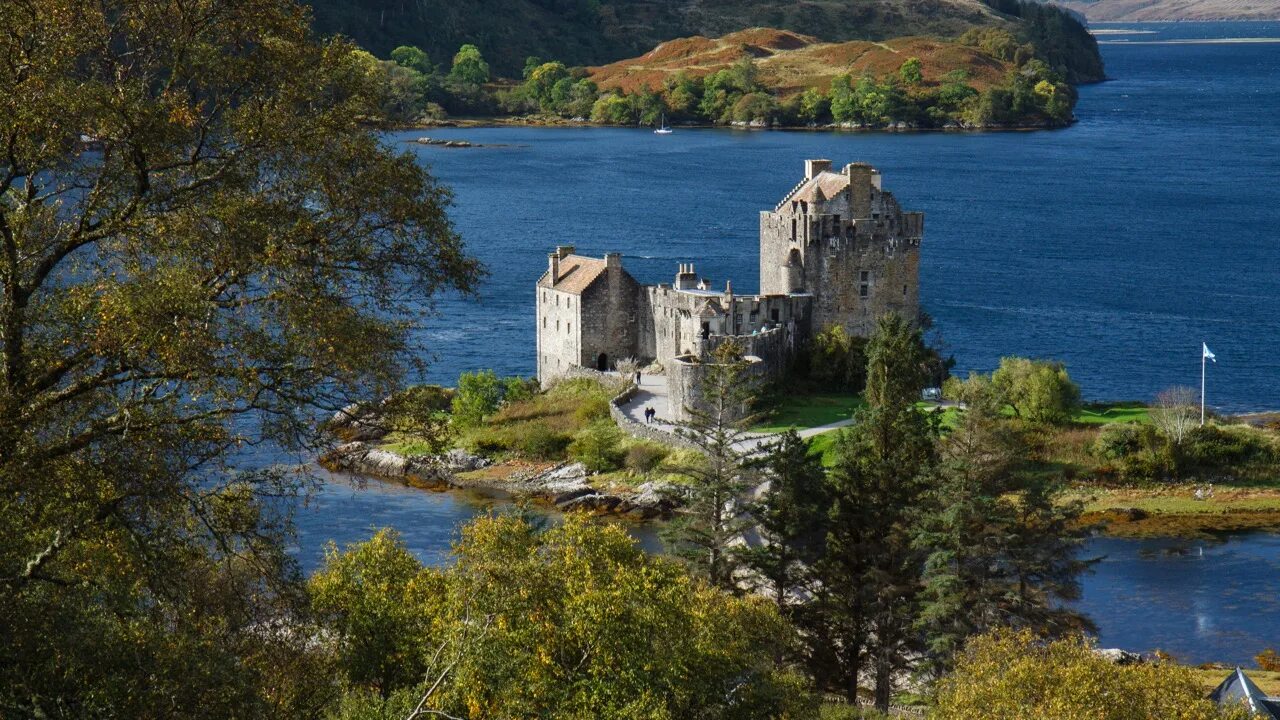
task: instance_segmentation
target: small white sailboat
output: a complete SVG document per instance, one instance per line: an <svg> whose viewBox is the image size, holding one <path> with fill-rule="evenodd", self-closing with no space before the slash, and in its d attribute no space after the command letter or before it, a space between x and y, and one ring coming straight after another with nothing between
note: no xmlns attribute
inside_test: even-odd
<svg viewBox="0 0 1280 720"><path fill-rule="evenodd" d="M669 127L667 125L665 121L665 114L663 114L659 128L655 129L654 133L660 135L668 135L673 133L673 130Z"/></svg>

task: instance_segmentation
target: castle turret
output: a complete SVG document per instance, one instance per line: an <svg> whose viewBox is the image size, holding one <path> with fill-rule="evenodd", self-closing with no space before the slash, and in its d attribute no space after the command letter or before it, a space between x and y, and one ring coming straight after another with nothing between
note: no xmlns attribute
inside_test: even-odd
<svg viewBox="0 0 1280 720"><path fill-rule="evenodd" d="M864 163L850 163L844 167L844 173L849 179L848 187L850 206L850 217L855 218L871 218L871 205L873 188L879 185L878 177L879 173L871 165Z"/></svg>

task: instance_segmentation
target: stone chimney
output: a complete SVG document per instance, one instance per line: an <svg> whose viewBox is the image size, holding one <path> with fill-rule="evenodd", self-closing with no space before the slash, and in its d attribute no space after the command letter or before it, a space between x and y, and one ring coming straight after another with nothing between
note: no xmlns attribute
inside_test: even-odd
<svg viewBox="0 0 1280 720"><path fill-rule="evenodd" d="M810 159L805 161L805 176L806 180L810 180L816 177L817 175L830 169L832 161L824 159Z"/></svg>
<svg viewBox="0 0 1280 720"><path fill-rule="evenodd" d="M679 266L674 285L676 290L683 290L696 289L698 284L698 279L692 263L686 264L682 263Z"/></svg>
<svg viewBox="0 0 1280 720"><path fill-rule="evenodd" d="M575 246L571 245L563 245L557 246L556 253L558 257L562 259L574 253L575 251Z"/></svg>
<svg viewBox="0 0 1280 720"><path fill-rule="evenodd" d="M558 251L554 252L548 254L549 262L549 274L550 284L554 285L558 282L559 276L559 267L560 255Z"/></svg>
<svg viewBox="0 0 1280 720"><path fill-rule="evenodd" d="M614 252L605 254L606 268L610 270L622 269L621 257L621 253Z"/></svg>

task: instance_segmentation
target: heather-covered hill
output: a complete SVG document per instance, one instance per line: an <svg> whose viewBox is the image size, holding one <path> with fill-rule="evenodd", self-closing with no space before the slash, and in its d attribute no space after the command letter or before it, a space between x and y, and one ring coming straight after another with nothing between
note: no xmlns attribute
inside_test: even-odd
<svg viewBox="0 0 1280 720"><path fill-rule="evenodd" d="M952 37L976 27L1003 27L1039 45L1056 47L1068 76L1073 82L1102 79L1101 60L1086 33L1061 10L1022 0L795 0L783 3L775 0L308 0L314 11L316 28L324 33L343 33L382 58L398 45L414 45L425 49L436 63L446 63L461 43L479 44L499 75L517 76L528 57L553 58L571 65L600 65L639 55L667 40L698 35L715 37L753 27L776 27L831 42L873 40L922 35Z"/></svg>
<svg viewBox="0 0 1280 720"><path fill-rule="evenodd" d="M1001 84L1014 66L975 47L923 37L909 37L883 41L854 41L830 44L814 37L792 32L754 27L716 39L698 36L668 41L639 57L589 69L591 79L604 91L617 89L627 93L637 92L642 88L657 91L680 72L698 78L725 69L745 58L754 59L760 84L780 97L788 97L810 88L826 90L837 75L882 77L896 73L907 58L918 58L927 84L935 86L937 79L957 71L963 71L969 85L979 91Z"/></svg>

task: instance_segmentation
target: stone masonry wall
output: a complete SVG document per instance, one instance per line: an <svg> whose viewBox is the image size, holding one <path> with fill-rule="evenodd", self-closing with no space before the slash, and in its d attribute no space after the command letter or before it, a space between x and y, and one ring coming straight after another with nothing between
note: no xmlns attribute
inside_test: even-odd
<svg viewBox="0 0 1280 720"><path fill-rule="evenodd" d="M579 363L582 355L580 341L580 328L581 297L548 288L538 287L536 301L537 371L539 379L545 384L555 377L563 375Z"/></svg>

